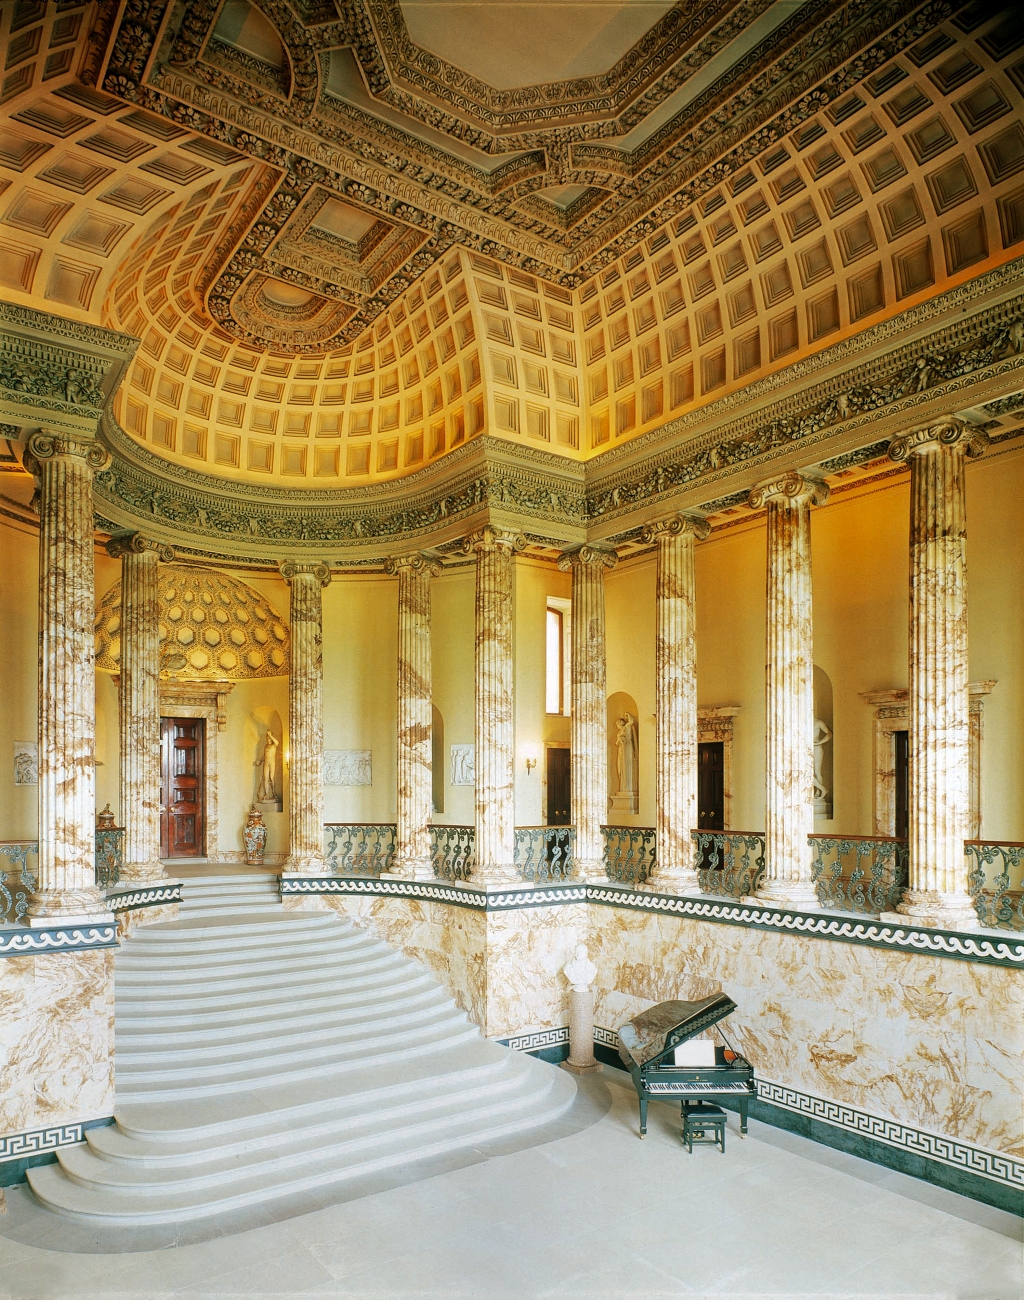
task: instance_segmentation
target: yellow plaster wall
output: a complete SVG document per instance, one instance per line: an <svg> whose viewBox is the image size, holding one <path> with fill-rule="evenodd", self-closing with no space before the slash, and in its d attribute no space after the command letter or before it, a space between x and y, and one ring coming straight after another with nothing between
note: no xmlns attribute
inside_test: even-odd
<svg viewBox="0 0 1024 1300"><path fill-rule="evenodd" d="M38 534L5 520L0 525L0 543L5 561L0 565L0 606L5 646L4 689L0 693L0 839L35 839L37 824L37 786L14 786L14 743L20 741L35 741L37 733L37 684Z"/></svg>

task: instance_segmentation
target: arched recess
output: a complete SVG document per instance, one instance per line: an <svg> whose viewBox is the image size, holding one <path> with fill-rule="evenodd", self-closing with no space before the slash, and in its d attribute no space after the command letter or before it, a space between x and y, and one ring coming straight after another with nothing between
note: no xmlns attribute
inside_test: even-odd
<svg viewBox="0 0 1024 1300"><path fill-rule="evenodd" d="M813 667L815 783L814 798L814 813L816 818L833 819L834 811L834 741L833 688L829 676L816 663Z"/></svg>
<svg viewBox="0 0 1024 1300"><path fill-rule="evenodd" d="M640 755L639 750L639 711L634 697L622 692L617 692L608 697L607 708L609 823L615 823L621 815L632 816L639 812Z"/></svg>
<svg viewBox="0 0 1024 1300"><path fill-rule="evenodd" d="M444 756L444 723L442 715L436 706L432 704L431 757L432 783L432 809L435 814L444 814L445 775Z"/></svg>

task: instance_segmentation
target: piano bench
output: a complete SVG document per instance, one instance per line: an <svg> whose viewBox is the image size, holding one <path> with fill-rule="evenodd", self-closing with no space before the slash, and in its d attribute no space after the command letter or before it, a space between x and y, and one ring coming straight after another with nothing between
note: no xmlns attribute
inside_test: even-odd
<svg viewBox="0 0 1024 1300"><path fill-rule="evenodd" d="M723 1155L725 1151L725 1138L727 1117L722 1108L708 1103L688 1103L684 1101L681 1108L683 1124L681 1138L691 1155L694 1142L709 1143L720 1147Z"/></svg>

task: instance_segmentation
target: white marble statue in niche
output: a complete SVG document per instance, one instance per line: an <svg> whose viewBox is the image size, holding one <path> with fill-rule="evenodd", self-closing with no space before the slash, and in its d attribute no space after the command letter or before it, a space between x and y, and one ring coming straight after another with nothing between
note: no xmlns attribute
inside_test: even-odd
<svg viewBox="0 0 1024 1300"><path fill-rule="evenodd" d="M637 719L631 712L627 711L616 719L615 749L616 755L617 791L610 799L612 811L634 814L638 812L638 742Z"/></svg>
<svg viewBox="0 0 1024 1300"><path fill-rule="evenodd" d="M256 797L256 803L276 802L280 800L281 796L276 787L277 758L280 741L268 727L265 739L262 756L254 765L261 768L261 775Z"/></svg>
<svg viewBox="0 0 1024 1300"><path fill-rule="evenodd" d="M372 786L372 750L324 750L324 782L326 786Z"/></svg>
<svg viewBox="0 0 1024 1300"><path fill-rule="evenodd" d="M14 746L14 785L19 786L38 786L38 748L36 742L15 741Z"/></svg>
<svg viewBox="0 0 1024 1300"><path fill-rule="evenodd" d="M450 748L451 772L451 786L475 786L475 745L469 744L453 744Z"/></svg>
<svg viewBox="0 0 1024 1300"><path fill-rule="evenodd" d="M815 718L813 734L813 774L815 811L818 815L831 816L831 793L824 780L825 747L832 742L833 732L826 722L820 718Z"/></svg>

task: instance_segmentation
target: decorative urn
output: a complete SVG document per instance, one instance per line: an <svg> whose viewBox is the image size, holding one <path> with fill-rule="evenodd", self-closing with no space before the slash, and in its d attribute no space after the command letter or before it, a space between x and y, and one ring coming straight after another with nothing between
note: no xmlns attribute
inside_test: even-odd
<svg viewBox="0 0 1024 1300"><path fill-rule="evenodd" d="M107 830L114 829L116 824L116 820L108 802L102 810L97 815L97 820L96 824L97 830Z"/></svg>
<svg viewBox="0 0 1024 1300"><path fill-rule="evenodd" d="M246 861L248 865L262 865L264 861L264 856L268 832L260 809L254 804L251 808L245 825L242 832L246 855Z"/></svg>

